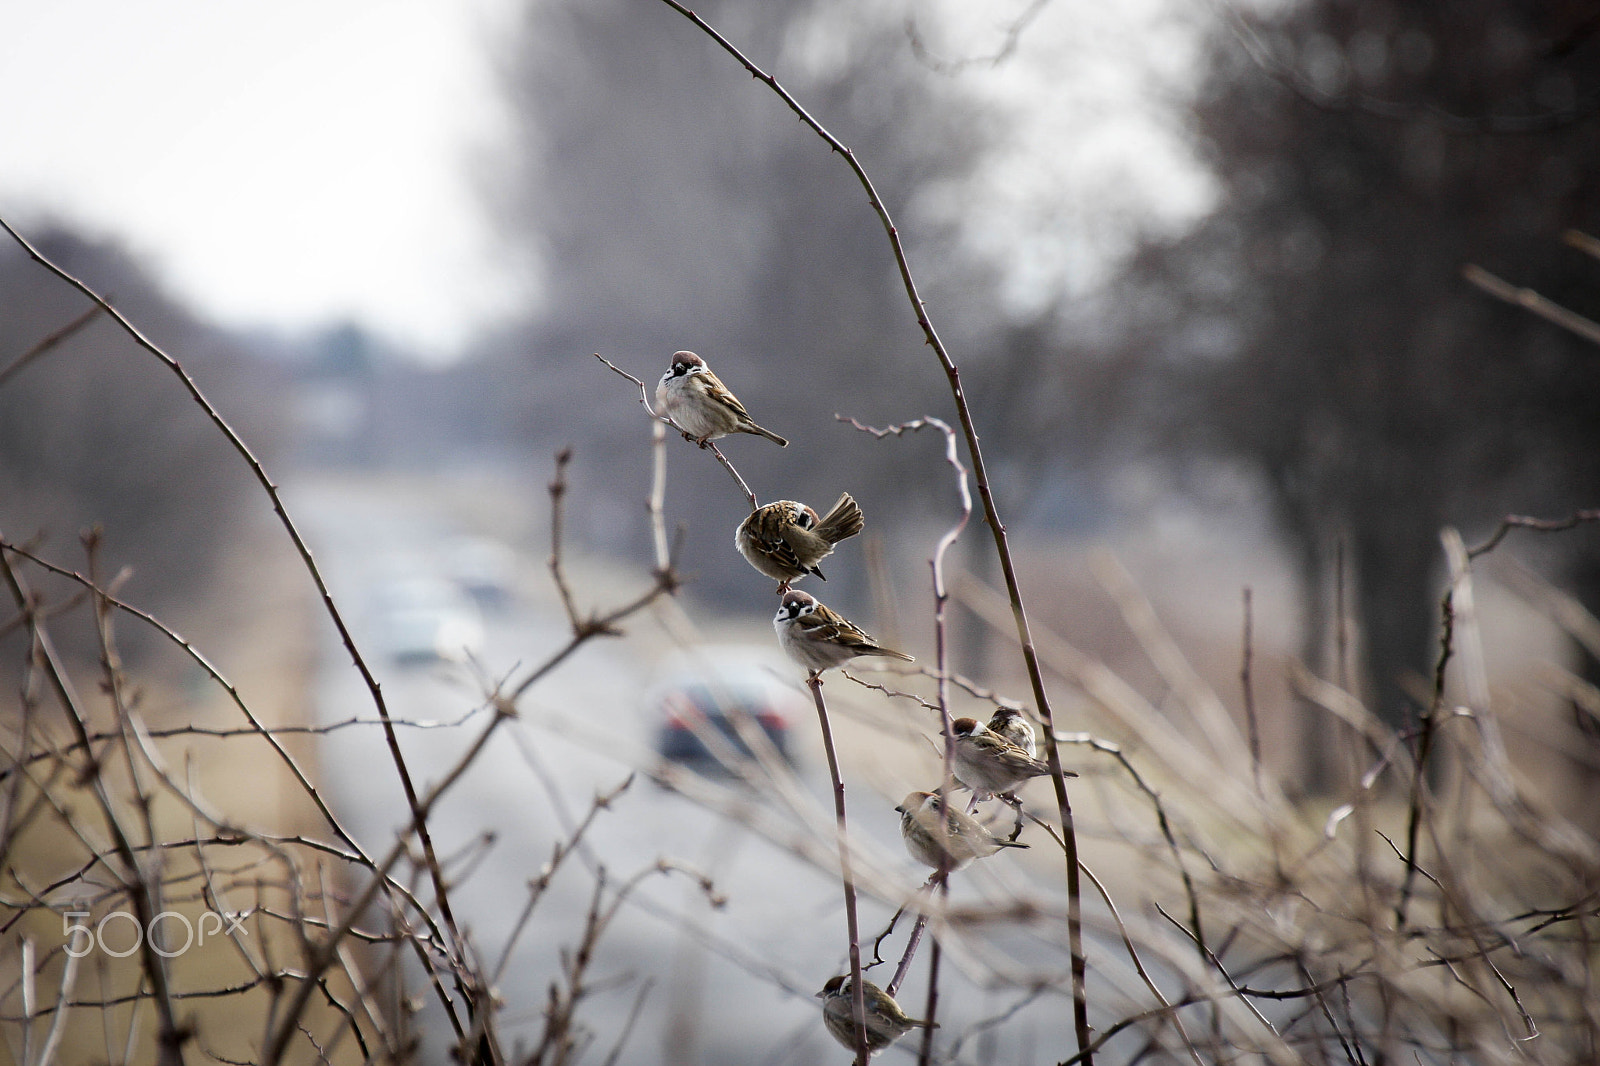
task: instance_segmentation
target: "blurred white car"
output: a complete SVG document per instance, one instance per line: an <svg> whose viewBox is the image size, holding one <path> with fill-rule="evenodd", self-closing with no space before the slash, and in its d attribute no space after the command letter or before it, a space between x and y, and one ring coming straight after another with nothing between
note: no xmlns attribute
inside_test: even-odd
<svg viewBox="0 0 1600 1066"><path fill-rule="evenodd" d="M504 610L514 600L517 558L514 550L501 541L478 535L461 535L452 538L443 545L442 558L445 574L471 596L482 609L493 612Z"/></svg>
<svg viewBox="0 0 1600 1066"><path fill-rule="evenodd" d="M416 664L439 661L461 661L482 651L485 635L483 620L477 603L454 583L440 578L413 576L379 585L374 593L374 619L375 639L383 653L399 664Z"/></svg>

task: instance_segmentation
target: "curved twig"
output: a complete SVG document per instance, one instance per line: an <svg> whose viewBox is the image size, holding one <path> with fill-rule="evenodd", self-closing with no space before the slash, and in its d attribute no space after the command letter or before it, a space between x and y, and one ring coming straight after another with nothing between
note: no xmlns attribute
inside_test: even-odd
<svg viewBox="0 0 1600 1066"><path fill-rule="evenodd" d="M417 818L419 798L379 683L362 655L301 532L284 505L277 486L248 445L218 411L179 362L148 338L96 291L42 254L6 221L0 217L0 226L35 262L92 301L137 344L164 364L179 380L186 391L248 467L268 499L313 582L325 610L366 687L383 724L385 740L402 786L433 885L436 901L454 946L459 943L459 932L450 903L449 889L439 868L431 836L424 819ZM455 1018L452 1005L445 1003L446 1010Z"/></svg>
<svg viewBox="0 0 1600 1066"><path fill-rule="evenodd" d="M843 159L865 192L884 230L915 318L947 379L972 464L972 472L996 548L1036 706L1047 732L1054 732L1054 717L1028 621L1016 570L981 451L979 435L960 381L960 372L928 316L896 226L871 179L850 148L825 128L771 75L751 61L723 35L679 0L662 0L709 37L780 98L793 113ZM1093 1059L1087 1050L1090 1043L1082 941L1081 894L1076 837L1071 807L1057 750L1049 745L1046 754L1066 844L1065 868L1069 909L1069 939L1072 958L1075 1035L1088 1063Z"/></svg>
<svg viewBox="0 0 1600 1066"><path fill-rule="evenodd" d="M1478 545L1469 549L1467 553L1469 559L1474 559L1494 549L1514 528L1524 528L1542 532L1557 532L1571 529L1581 524L1600 521L1600 508L1580 510L1561 519L1542 519L1530 516L1511 514L1505 515L1490 537Z"/></svg>
<svg viewBox="0 0 1600 1066"><path fill-rule="evenodd" d="M937 700L944 746L941 796L954 796L955 784L953 773L954 741L949 695L947 606L949 597L944 571L945 556L970 521L972 504L967 471L959 458L956 435L949 425L940 419L928 416L880 429L865 425L855 419L835 414L835 418L881 440L890 435L900 436L926 428L936 428L945 435L945 460L953 467L962 507L960 517L938 540L930 563L933 585L936 658L935 669ZM918 1066L928 1066L932 1058L933 1024L936 1020L941 952L937 935L931 950L927 999L923 1017L929 1024L923 1027ZM892 997L908 969L926 926L924 914L919 916L889 992ZM940 848L940 864L931 883L943 896L948 894L948 849Z"/></svg>

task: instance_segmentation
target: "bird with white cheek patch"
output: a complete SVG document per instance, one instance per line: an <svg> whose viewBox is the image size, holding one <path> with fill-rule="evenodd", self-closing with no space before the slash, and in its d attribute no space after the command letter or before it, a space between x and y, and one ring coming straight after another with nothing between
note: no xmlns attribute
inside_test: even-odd
<svg viewBox="0 0 1600 1066"><path fill-rule="evenodd" d="M841 496L826 516L820 518L812 508L796 501L782 500L764 505L750 514L737 528L735 540L736 548L757 571L780 582L779 592L787 592L790 583L811 573L826 581L818 565L840 541L859 534L864 527L864 516L854 500L847 492Z"/></svg>
<svg viewBox="0 0 1600 1066"><path fill-rule="evenodd" d="M792 590L784 594L773 622L780 645L790 658L813 674L837 667L857 657L879 656L914 662L912 655L879 646L871 636L803 591Z"/></svg>
<svg viewBox="0 0 1600 1066"><path fill-rule="evenodd" d="M987 795L1008 793L1031 778L1048 775L1051 771L1048 764L1030 755L1023 749L971 718L964 717L953 721L955 777L972 790L979 799ZM1063 771L1064 776L1078 776L1070 771Z"/></svg>
<svg viewBox="0 0 1600 1066"><path fill-rule="evenodd" d="M658 383L655 394L658 412L667 415L703 447L710 441L738 431L762 436L781 446L787 446L787 440L757 424L750 416L743 405L709 368L703 359L693 352L679 351L673 355L671 364Z"/></svg>

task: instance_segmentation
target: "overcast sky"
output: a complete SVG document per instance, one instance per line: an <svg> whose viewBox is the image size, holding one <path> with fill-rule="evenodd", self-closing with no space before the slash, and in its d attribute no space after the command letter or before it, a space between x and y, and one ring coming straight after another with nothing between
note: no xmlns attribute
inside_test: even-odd
<svg viewBox="0 0 1600 1066"><path fill-rule="evenodd" d="M46 211L125 241L203 313L230 325L303 326L346 315L379 327L399 341L447 353L515 291L492 255L471 176L471 157L493 141L497 113L485 42L513 8L511 0L282 0L269 4L214 0L55 0L4 5L0 18L0 213L26 226Z"/></svg>
<svg viewBox="0 0 1600 1066"><path fill-rule="evenodd" d="M224 325L296 329L350 317L423 354L446 359L479 327L527 296L490 242L473 173L502 138L490 43L504 32L521 0L139 0L14 0L0 8L0 213L26 227L48 212L131 245L185 301ZM1028 27L1015 54L999 67L976 61L960 75L1013 135L965 188L949 190L948 207L978 254L995 258L1017 298L1081 286L1103 272L1134 224L1181 225L1204 209L1210 193L1174 130L1171 89L1193 76L1195 5L1182 0L1053 0ZM932 4L916 7L931 49L952 56L990 54L1031 1Z"/></svg>

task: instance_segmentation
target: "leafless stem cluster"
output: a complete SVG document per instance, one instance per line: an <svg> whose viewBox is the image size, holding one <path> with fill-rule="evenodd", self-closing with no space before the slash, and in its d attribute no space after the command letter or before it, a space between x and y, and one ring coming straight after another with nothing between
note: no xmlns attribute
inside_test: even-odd
<svg viewBox="0 0 1600 1066"><path fill-rule="evenodd" d="M927 317L895 225L858 159L780 85L691 10L666 0L763 83L850 166L883 226L915 315L951 387L956 425L931 417L868 432L880 438L937 429L959 494L959 515L931 551L935 656L931 669L830 690L808 679L828 764L832 811L816 801L753 722L734 721L747 756L703 720L690 724L733 779L724 784L629 749L575 714L550 715L542 730L626 764L801 865L840 874L858 1066L868 1061L864 983L905 911L915 916L886 991L901 991L924 937L931 943L927 995L919 1063L988 1063L1004 1029L1039 1034L1029 1060L1089 1064L1102 1049L1124 1061L1339 1063L1495 1061L1591 1062L1600 1056L1600 844L1519 775L1500 732L1506 699L1489 686L1472 566L1516 529L1555 533L1597 521L1594 509L1551 520L1509 516L1476 548L1444 532L1451 572L1437 664L1415 729L1388 729L1339 678L1296 677L1304 698L1345 725L1350 757L1365 769L1329 809L1299 806L1264 752L1256 718L1255 615L1246 591L1238 715L1204 684L1128 575L1107 564L1101 581L1165 693L1157 702L1061 635L1032 625L956 366ZM663 877L686 878L699 905L722 906L721 880L670 858L607 864L594 847L603 820L628 798L633 772L581 803L565 796L525 726L550 675L598 638L613 638L679 589L675 546L664 525L667 427L641 379L596 356L636 386L653 424L649 575L613 605L589 605L565 530L570 453L558 454L549 487L549 574L565 633L441 721L396 717L272 478L178 361L0 221L27 254L90 301L86 311L0 368L0 386L103 314L170 372L240 460L272 509L373 708L324 723L270 724L198 644L131 602L91 531L71 561L0 532L0 641L15 651L16 700L0 753L0 1011L16 1062L44 1066L87 1054L111 1062L413 1062L421 1058L424 1016L437 1018L459 1060L476 1064L618 1062L653 986L638 979L625 1021L601 1034L584 1024L596 999L626 983L600 966L606 936L629 909L667 921L752 980L810 1004L814 975L653 898L644 887ZM1041 727L1053 804L1024 793L1017 814L1044 834L1033 843L1063 878L1028 864L980 863L969 878L941 868L919 886L902 857L859 831L872 807L859 801L848 822L838 732L873 729L887 746L911 718L938 732L944 796L954 796L952 719L957 709L1017 708ZM508 739L547 793L558 836L529 863L526 893L503 943L477 943L459 892L488 843L443 832L438 812ZM155 722L141 678L122 660L117 628L132 622L221 694L231 722ZM255 749L305 815L292 826L213 805L202 785L201 741ZM501 991L516 949L569 878L585 876L580 905L535 1003L505 1003ZM1018 645L1022 670L990 682L951 671L946 610L953 599ZM398 784L397 829L376 845L359 840L328 788L331 773L370 773ZM1003 590L951 570L946 556L972 516L971 480L1000 558ZM382 735L387 761L380 767L321 766L299 743L358 728ZM400 737L459 736L462 745L432 782L420 779ZM1080 755L1083 852L1061 765L1062 746ZM74 622L92 632L93 662L70 662L57 635ZM505 1047L505 1018L515 1010L538 1020L531 1046ZM1045 677L1067 692L1083 730L1059 729ZM863 961L861 923L901 903ZM718 448L707 446L755 509L756 494ZM86 1028L99 1032L104 1048L66 1048ZM852 779L851 795L874 797L874 781ZM185 928L209 937L191 952Z"/></svg>
<svg viewBox="0 0 1600 1066"><path fill-rule="evenodd" d="M195 643L117 595L118 580L98 574L98 533L86 534L81 572L0 535L0 573L13 609L0 635L22 635L21 715L8 725L0 854L6 889L4 930L22 933L16 955L23 1062L48 1064L60 1049L63 1019L75 1011L100 1011L107 1024L106 1060L139 1058L175 1065L200 1054L220 1061L283 1062L311 1049L322 1062L350 1041L365 1061L407 1061L416 1050L407 1019L415 1008L384 1005L385 989L403 1003L400 952L412 954L465 1062L509 1062L498 1042L492 987L452 908L452 876L429 827L439 803L477 763L504 722L519 716L518 700L584 643L605 635L678 587L672 557L664 550L649 586L620 606L583 613L562 568L561 511L567 455L558 457L552 497L552 575L568 614L569 638L513 684L484 688L482 725L451 767L430 788L417 787L396 727L439 728L439 722L397 721L273 480L176 359L147 339L101 296L43 256L2 220L4 230L40 265L86 296L92 307L8 364L8 377L103 313L176 376L266 493L377 710L376 718L270 728ZM284 741L293 733L321 734L363 724L381 728L410 815L382 854L367 851L343 823L305 763ZM275 833L212 810L188 772L170 767L160 742L206 735L264 744L314 811L320 830ZM149 727L140 708L141 688L123 667L115 633L119 617L152 628L209 678L243 720L238 727ZM582 998L584 965L615 909L631 896L636 877L620 887L586 927L547 1016L546 1040L529 1061L570 1061L573 1012ZM88 697L52 635L55 625L87 605L100 652L95 697ZM185 1005L202 1000L253 1003L258 1028L241 1051L225 1051L214 1027L194 1018ZM28 873L47 843L64 872L39 882ZM93 950L103 989L98 997L82 993L82 962ZM34 574L67 583L57 598L34 587ZM53 972L53 1003L40 1004L37 984ZM136 944L125 952L105 938L118 929ZM123 1037L114 1040L110 1022L123 1006ZM137 1035L147 1016L156 1023L148 1044ZM658 544L666 545L659 508L652 514ZM359 945L386 947L386 956L369 959ZM208 933L228 948L198 949ZM468 712L449 725L460 728L481 712ZM51 931L51 920L65 922L67 936Z"/></svg>
<svg viewBox="0 0 1600 1066"><path fill-rule="evenodd" d="M871 179L851 149L838 139L772 76L744 55L732 42L678 0L662 0L696 26L781 99L794 114L844 160L865 193L885 232L915 318L947 379L968 450L973 475L996 548L1037 712L1048 735L1054 732L1054 717L1035 649L1013 558L981 451L977 429L963 390L958 367L928 316L898 229ZM1076 835L1058 752L1054 745L1046 745L1046 756L1051 768L1057 806L1066 843L1066 880L1070 904L1069 925L1073 946L1074 1021L1080 1048L1087 1045L1089 1030L1081 938L1081 902Z"/></svg>

